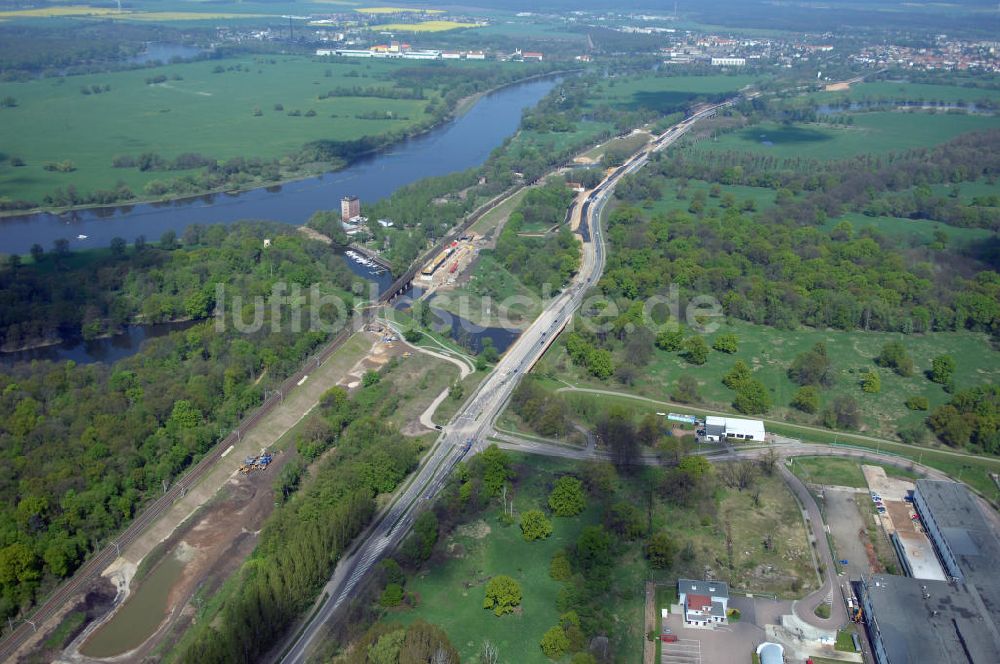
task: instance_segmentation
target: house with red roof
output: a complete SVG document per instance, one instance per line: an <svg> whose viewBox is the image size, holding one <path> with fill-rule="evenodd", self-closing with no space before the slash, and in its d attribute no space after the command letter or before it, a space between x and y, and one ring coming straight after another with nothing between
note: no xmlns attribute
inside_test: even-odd
<svg viewBox="0 0 1000 664"><path fill-rule="evenodd" d="M713 626L717 624L727 624L727 616L729 593L728 584L720 581L699 581L687 579L679 579L678 584L679 603L683 611L684 620L686 625L704 627Z"/></svg>

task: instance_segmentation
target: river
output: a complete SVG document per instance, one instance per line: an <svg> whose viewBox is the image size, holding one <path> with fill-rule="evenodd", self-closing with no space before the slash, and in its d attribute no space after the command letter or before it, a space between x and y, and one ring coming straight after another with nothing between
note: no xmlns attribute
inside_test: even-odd
<svg viewBox="0 0 1000 664"><path fill-rule="evenodd" d="M213 194L176 201L73 211L59 214L39 213L0 218L0 253L27 253L35 242L48 249L57 238L69 239L73 249L108 246L112 238L121 237L130 242L141 236L154 241L169 229L179 234L191 224L228 224L247 219L266 220L301 225L317 210L337 209L342 196L357 195L365 202L383 198L401 187L427 177L442 175L478 166L519 126L522 111L535 104L556 85L557 79L545 79L510 86L485 96L459 117L434 130L357 161L346 169L277 186L232 194Z"/></svg>
<svg viewBox="0 0 1000 664"><path fill-rule="evenodd" d="M482 97L462 116L423 135L366 158L341 171L273 187L236 194L217 194L170 202L85 210L60 214L40 213L0 219L0 253L26 253L35 242L47 248L58 238L69 239L73 248L82 249L107 246L116 235L132 242L141 235L154 240L170 229L179 235L190 224L229 224L246 218L261 219L301 225L317 210L338 208L340 197L351 193L369 201L385 197L398 188L429 176L442 175L483 164L490 153L518 128L523 110L534 105L557 84L557 78L513 85ZM114 362L136 353L145 339L165 335L177 327L169 325L135 326L129 326L123 334L91 341L71 340L52 346L0 354L0 366L41 359L82 363ZM490 337L499 351L504 351L519 333L496 327L474 332L458 318L436 310L437 317L450 323L450 336L468 342L476 351L481 348L480 336ZM378 284L381 292L393 281L387 272L378 275L345 257L353 272Z"/></svg>

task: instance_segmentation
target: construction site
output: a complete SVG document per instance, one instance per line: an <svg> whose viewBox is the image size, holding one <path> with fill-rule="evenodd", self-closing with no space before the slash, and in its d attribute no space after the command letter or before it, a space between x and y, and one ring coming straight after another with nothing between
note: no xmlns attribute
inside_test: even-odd
<svg viewBox="0 0 1000 664"><path fill-rule="evenodd" d="M482 238L474 233L468 233L452 243L424 265L420 272L420 283L424 290L424 298L443 286L454 285L459 275L466 270L478 254L482 246Z"/></svg>

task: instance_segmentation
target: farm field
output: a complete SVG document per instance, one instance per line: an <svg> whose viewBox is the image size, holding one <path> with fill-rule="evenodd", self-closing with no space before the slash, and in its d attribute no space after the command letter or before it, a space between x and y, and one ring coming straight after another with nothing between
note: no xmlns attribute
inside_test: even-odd
<svg viewBox="0 0 1000 664"><path fill-rule="evenodd" d="M822 124L795 124L787 126L771 122L765 122L712 139L697 142L693 149L718 152L734 151L767 154L779 158L828 160L848 158L859 154L897 151L940 144L966 132L1000 128L1000 117L984 116L891 112L853 113L854 126L833 126Z"/></svg>
<svg viewBox="0 0 1000 664"><path fill-rule="evenodd" d="M535 371L564 377L575 385L625 391L650 398L667 400L679 374L689 374L697 379L703 406L730 411L735 393L722 384L722 378L737 360L743 360L769 389L774 406L766 417L815 425L816 416L805 415L787 406L798 387L785 373L795 357L822 340L833 363L833 385L821 391L821 410L838 394L850 395L858 401L862 418L863 432L892 439L900 429L921 426L927 412L908 410L903 403L911 396L926 397L931 410L951 398L941 387L924 376L934 356L950 354L956 361L955 381L957 390L1000 380L1000 356L992 349L987 336L969 332L944 332L916 335L894 333L803 329L787 331L732 320L717 332L734 332L739 339L739 351L733 355L712 351L704 365L692 366L676 354L656 350L650 363L630 388L594 380L572 364L561 346L553 346ZM905 378L875 365L873 359L888 341L902 341L915 363L914 375ZM881 391L877 394L864 394L859 385L862 373L873 368L881 377Z"/></svg>
<svg viewBox="0 0 1000 664"><path fill-rule="evenodd" d="M431 118L423 109L438 92L427 88L428 100L341 96L320 100L318 96L339 88L393 88L393 81L387 78L399 65L384 62L359 64L314 61L304 57L272 56L196 62L123 72L0 84L0 94L16 98L18 107L3 109L0 137L6 159L0 163L0 196L37 201L55 189L73 185L80 193L112 188L119 179L141 195L142 187L153 179L178 177L183 171L140 171L134 168L112 168L113 156L154 152L168 159L192 151L219 160L235 157L279 158L299 150L305 142L322 139L347 140L405 130ZM46 162L71 161L76 169L70 173L44 170ZM81 88L111 88L98 94L82 94ZM13 167L9 158L17 155L26 165ZM165 77L160 83L147 84L147 78ZM254 141L249 145L245 139L252 133ZM362 119L367 114L380 119Z"/></svg>

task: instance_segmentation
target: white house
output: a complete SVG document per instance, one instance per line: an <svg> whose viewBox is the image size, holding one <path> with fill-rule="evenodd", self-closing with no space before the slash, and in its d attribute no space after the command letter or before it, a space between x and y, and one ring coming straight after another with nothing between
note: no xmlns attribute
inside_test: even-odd
<svg viewBox="0 0 1000 664"><path fill-rule="evenodd" d="M762 421L727 417L707 416L705 420L705 438L710 441L719 441L726 437L739 440L748 440L763 441L765 437L765 429Z"/></svg>
<svg viewBox="0 0 1000 664"><path fill-rule="evenodd" d="M727 583L719 581L700 581L685 579L679 579L678 584L679 603L682 608L685 624L695 626L708 626L718 624L727 624L727 615L729 592Z"/></svg>

